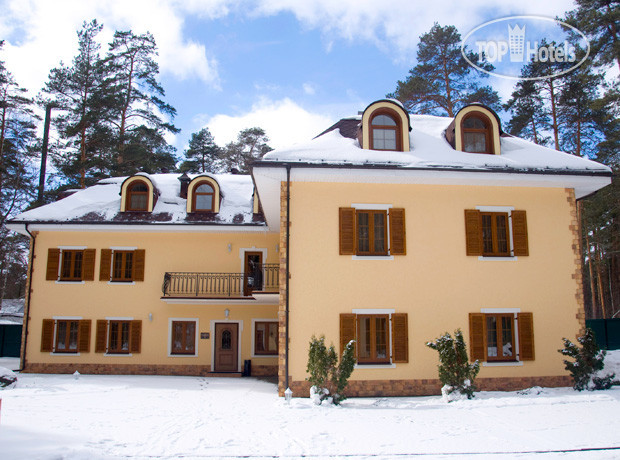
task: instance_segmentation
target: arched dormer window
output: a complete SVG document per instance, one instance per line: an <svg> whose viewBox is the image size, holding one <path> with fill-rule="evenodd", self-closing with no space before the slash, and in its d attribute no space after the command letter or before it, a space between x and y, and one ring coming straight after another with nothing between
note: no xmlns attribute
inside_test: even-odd
<svg viewBox="0 0 620 460"><path fill-rule="evenodd" d="M492 148L492 129L490 121L486 116L477 112L475 112L464 117L461 123L462 141L463 151L474 153L493 153Z"/></svg>
<svg viewBox="0 0 620 460"><path fill-rule="evenodd" d="M192 179L188 186L187 193L187 207L186 209L188 213L219 212L221 193L218 182L214 178L204 175L198 176Z"/></svg>
<svg viewBox="0 0 620 460"><path fill-rule="evenodd" d="M157 200L156 190L151 180L145 175L140 174L126 179L121 186L121 212L152 212Z"/></svg>
<svg viewBox="0 0 620 460"><path fill-rule="evenodd" d="M378 150L400 150L399 145L399 126L394 117L388 113L377 113L371 120L371 149Z"/></svg>
<svg viewBox="0 0 620 460"><path fill-rule="evenodd" d="M148 187L145 182L139 181L135 181L128 186L127 190L127 194L126 211L148 211Z"/></svg>
<svg viewBox="0 0 620 460"><path fill-rule="evenodd" d="M452 145L455 150L469 153L488 154L500 155L500 137L502 132L499 118L493 110L479 103L473 103L462 108L457 114L445 131L446 140Z"/></svg>
<svg viewBox="0 0 620 460"><path fill-rule="evenodd" d="M385 151L410 151L409 132L411 129L409 115L400 102L392 99L384 99L372 103L363 112L361 123L361 128L358 132L358 138L361 148L366 149Z"/></svg>
<svg viewBox="0 0 620 460"><path fill-rule="evenodd" d="M194 187L193 206L193 212L212 212L214 208L214 197L215 193L213 187L207 182L203 182Z"/></svg>

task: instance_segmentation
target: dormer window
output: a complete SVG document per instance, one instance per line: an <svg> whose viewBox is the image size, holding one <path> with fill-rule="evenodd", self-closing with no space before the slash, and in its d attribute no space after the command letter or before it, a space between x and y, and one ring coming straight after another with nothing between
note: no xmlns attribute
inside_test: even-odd
<svg viewBox="0 0 620 460"><path fill-rule="evenodd" d="M398 137L398 124L392 116L385 114L380 114L373 117L371 123L372 137L371 135L372 143L371 148L375 150L398 150L397 141Z"/></svg>
<svg viewBox="0 0 620 460"><path fill-rule="evenodd" d="M127 198L126 211L148 211L148 198L149 190L147 184L141 181L136 181L128 186L127 193Z"/></svg>
<svg viewBox="0 0 620 460"><path fill-rule="evenodd" d="M213 187L206 182L202 182L194 188L193 211L196 212L212 212L214 208L214 197L215 193Z"/></svg>
<svg viewBox="0 0 620 460"><path fill-rule="evenodd" d="M479 113L475 113L463 119L461 128L463 139L463 151L474 153L492 153L491 142L491 128L490 123L486 117Z"/></svg>

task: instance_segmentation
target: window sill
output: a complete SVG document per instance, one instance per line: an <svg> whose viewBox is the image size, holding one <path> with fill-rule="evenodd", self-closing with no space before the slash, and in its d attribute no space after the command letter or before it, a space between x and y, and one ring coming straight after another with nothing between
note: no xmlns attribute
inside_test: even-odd
<svg viewBox="0 0 620 460"><path fill-rule="evenodd" d="M109 357L131 357L133 356L132 353L107 353L107 351L104 355L104 356Z"/></svg>
<svg viewBox="0 0 620 460"><path fill-rule="evenodd" d="M198 355L197 353L189 354L177 354L169 353L168 356L170 358L194 358L198 357Z"/></svg>
<svg viewBox="0 0 620 460"><path fill-rule="evenodd" d="M53 356L80 356L80 353L78 352L51 352L50 355Z"/></svg>
<svg viewBox="0 0 620 460"><path fill-rule="evenodd" d="M390 255L386 256L361 256L353 255L351 260L393 260L395 256Z"/></svg>
<svg viewBox="0 0 620 460"><path fill-rule="evenodd" d="M133 281L108 281L107 285L135 285L135 282Z"/></svg>
<svg viewBox="0 0 620 460"><path fill-rule="evenodd" d="M84 280L76 281L60 280L56 280L55 283L56 284L76 285L81 284L85 284L85 282Z"/></svg>
<svg viewBox="0 0 620 460"><path fill-rule="evenodd" d="M484 367L508 367L523 366L523 362L521 361L514 361L510 362L483 362L482 365Z"/></svg>
<svg viewBox="0 0 620 460"><path fill-rule="evenodd" d="M485 261L515 261L519 259L515 256L505 257L498 257L484 256L480 256L479 255L478 260Z"/></svg>
<svg viewBox="0 0 620 460"><path fill-rule="evenodd" d="M396 368L396 364L359 364L355 363L354 369L385 369Z"/></svg>

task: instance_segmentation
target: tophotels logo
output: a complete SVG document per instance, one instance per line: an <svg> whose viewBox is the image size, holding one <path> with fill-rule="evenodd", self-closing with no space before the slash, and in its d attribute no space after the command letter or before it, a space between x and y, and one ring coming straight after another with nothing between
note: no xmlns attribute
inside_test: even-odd
<svg viewBox="0 0 620 460"><path fill-rule="evenodd" d="M465 36L461 44L461 53L470 65L481 71L498 77L519 80L535 80L555 77L570 72L581 65L587 58L590 52L590 44L583 33L569 24L548 17L525 15L523 16L514 16L493 20L476 27ZM549 72L541 76L521 77L522 67L532 62L536 62L549 65ZM583 56L577 63L578 49L584 50ZM493 70L482 68L486 62L494 66Z"/></svg>

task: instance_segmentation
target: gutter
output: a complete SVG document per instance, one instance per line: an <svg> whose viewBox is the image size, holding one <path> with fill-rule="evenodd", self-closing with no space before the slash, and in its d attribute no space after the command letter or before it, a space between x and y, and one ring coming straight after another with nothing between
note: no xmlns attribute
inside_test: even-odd
<svg viewBox="0 0 620 460"><path fill-rule="evenodd" d="M285 289L286 293L285 318L285 385L286 389L289 389L289 304L290 286L289 282L290 276L290 182L291 164L286 165L287 181L287 201L286 208L287 206L286 227L286 285Z"/></svg>
<svg viewBox="0 0 620 460"><path fill-rule="evenodd" d="M28 285L27 302L25 307L24 316L25 324L23 334L23 341L24 343L23 354L20 358L20 367L17 372L21 372L24 370L26 362L26 355L28 335L29 315L32 293L32 278L36 244L36 237L28 230L28 222L25 225L25 231L29 234L32 241L29 272L28 279Z"/></svg>

